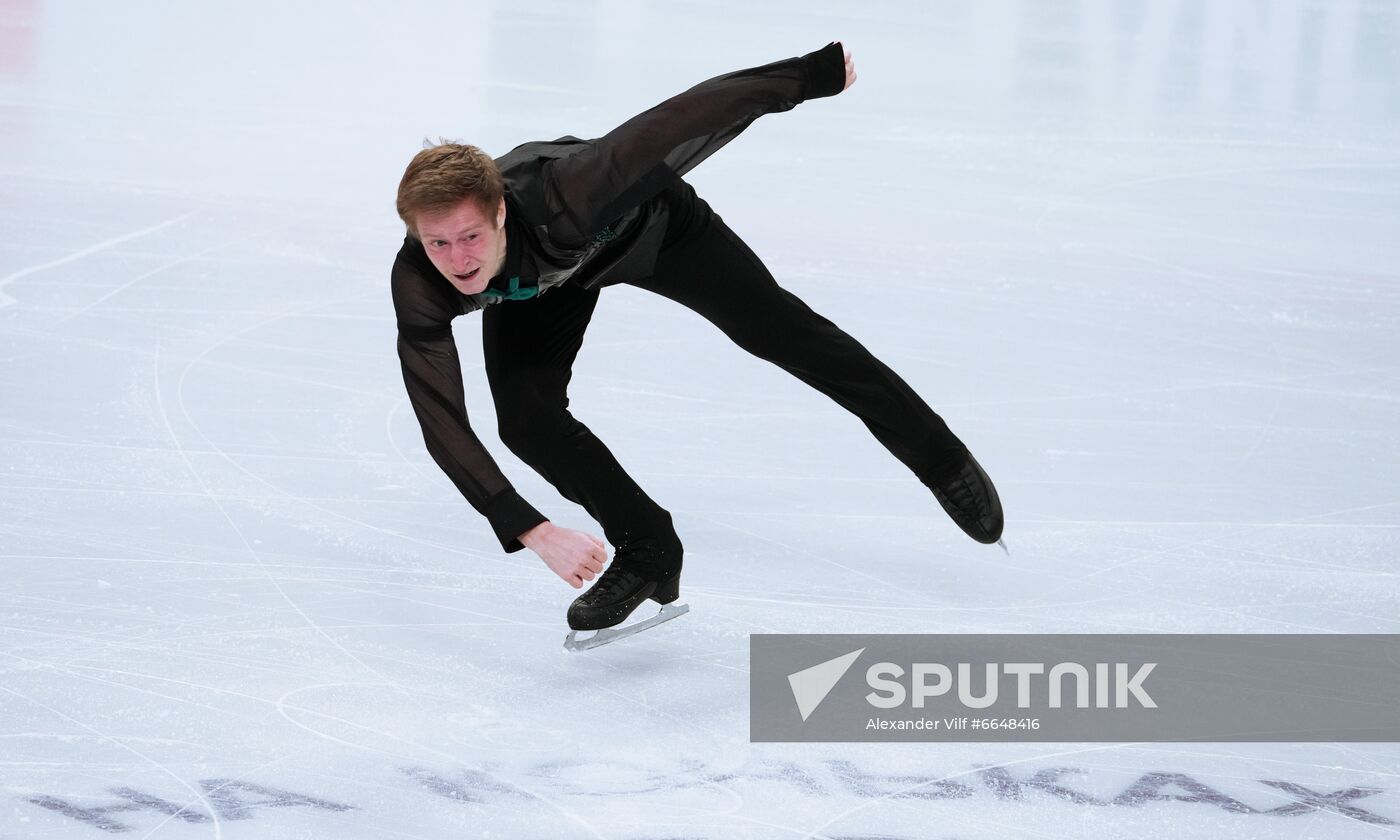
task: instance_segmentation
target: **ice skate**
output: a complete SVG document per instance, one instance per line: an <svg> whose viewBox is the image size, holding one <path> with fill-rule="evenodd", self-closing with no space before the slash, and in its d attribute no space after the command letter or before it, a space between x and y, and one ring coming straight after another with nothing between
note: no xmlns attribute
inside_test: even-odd
<svg viewBox="0 0 1400 840"><path fill-rule="evenodd" d="M681 603L669 603L662 605L658 613L648 619L627 625L600 629L591 635L579 639L577 630L571 630L566 638L564 646L567 651L579 651L591 649L643 631L687 613L689 609L688 605Z"/></svg>
<svg viewBox="0 0 1400 840"><path fill-rule="evenodd" d="M673 548L662 549L652 540L618 548L612 562L590 589L574 601L569 608L567 618L571 631L565 641L566 650L582 650L599 646L650 628L686 613L689 606L675 603L679 596L680 560L679 543ZM624 627L619 627L641 603L649 599L662 605L661 611L646 620ZM582 639L577 636L580 631L599 631Z"/></svg>
<svg viewBox="0 0 1400 840"><path fill-rule="evenodd" d="M972 538L983 544L1001 543L1004 521L1001 504L993 482L969 452L944 467L928 484L943 508L959 527Z"/></svg>

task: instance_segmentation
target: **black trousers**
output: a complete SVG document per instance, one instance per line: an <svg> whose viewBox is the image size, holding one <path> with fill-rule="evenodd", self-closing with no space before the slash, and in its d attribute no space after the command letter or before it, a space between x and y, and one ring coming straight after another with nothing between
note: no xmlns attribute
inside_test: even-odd
<svg viewBox="0 0 1400 840"><path fill-rule="evenodd" d="M855 414L890 452L927 484L940 466L959 457L965 448L946 424L902 379L846 333L779 286L758 257L687 184L681 183L663 195L670 213L667 234L653 276L628 284L662 295L702 315L747 352L778 365ZM668 543L677 540L670 514L647 495L600 440L570 412L567 392L574 362L600 294L600 288L586 289L567 283L528 301L498 303L483 310L484 362L496 407L501 441L570 500L582 506L602 527L607 540L617 547L635 539L656 538Z"/></svg>

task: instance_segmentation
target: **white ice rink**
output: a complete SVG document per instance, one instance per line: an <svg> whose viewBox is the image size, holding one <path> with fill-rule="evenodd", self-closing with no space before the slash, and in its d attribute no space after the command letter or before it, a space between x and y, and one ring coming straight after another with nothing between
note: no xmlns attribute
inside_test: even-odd
<svg viewBox="0 0 1400 840"><path fill-rule="evenodd" d="M1400 835L1400 744L750 744L748 727L749 633L1398 633L1400 622L1400 3L1363 0L809 2L249 3L0 2L0 838L570 838L937 838L1350 838ZM899 371L973 448L1002 491L1010 556L964 538L921 485L840 407L730 344L697 315L632 287L606 289L575 370L571 407L675 517L688 551L682 591L690 616L587 655L561 652L568 589L530 551L507 555L427 454L400 378L387 274L403 233L392 203L402 168L426 137L464 139L499 155L525 140L597 135L696 81L815 49L836 38L852 49L860 79L848 93L763 118L689 178L785 284ZM498 443L473 314L455 321L472 422L524 496L562 525L597 529Z"/></svg>

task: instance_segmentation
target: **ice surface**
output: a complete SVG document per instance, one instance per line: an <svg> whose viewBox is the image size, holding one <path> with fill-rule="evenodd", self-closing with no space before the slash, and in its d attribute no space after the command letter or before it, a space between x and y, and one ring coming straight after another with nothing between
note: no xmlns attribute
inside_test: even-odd
<svg viewBox="0 0 1400 840"><path fill-rule="evenodd" d="M1391 2L1196 2L736 3L107 4L0 1L0 377L0 837L303 838L1346 838L1400 833L1400 749L1395 745L781 745L748 743L747 635L760 632L1398 632L1400 533L1400 7ZM507 556L427 455L400 380L386 274L402 233L391 204L402 166L426 137L462 138L498 153L529 139L596 135L697 80L815 49L836 38L851 46L861 79L848 93L763 119L690 178L790 289L869 345L941 411L999 483L1012 554L969 542L858 422L784 373L748 358L692 313L630 287L606 290L576 370L572 406L676 518L687 547L686 618L583 656L561 653L568 590L527 551ZM566 526L592 524L496 443L474 316L457 320L472 420L526 498Z"/></svg>

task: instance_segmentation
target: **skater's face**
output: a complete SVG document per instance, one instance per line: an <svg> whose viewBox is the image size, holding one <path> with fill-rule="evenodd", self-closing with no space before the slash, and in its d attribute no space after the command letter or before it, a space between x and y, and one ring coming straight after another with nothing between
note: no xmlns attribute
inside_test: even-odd
<svg viewBox="0 0 1400 840"><path fill-rule="evenodd" d="M506 207L503 199L494 214L484 214L474 200L465 200L454 208L440 214L421 214L417 219L417 232L432 263L461 294L478 294L485 290L491 278L500 272L505 256L506 236L504 230Z"/></svg>

